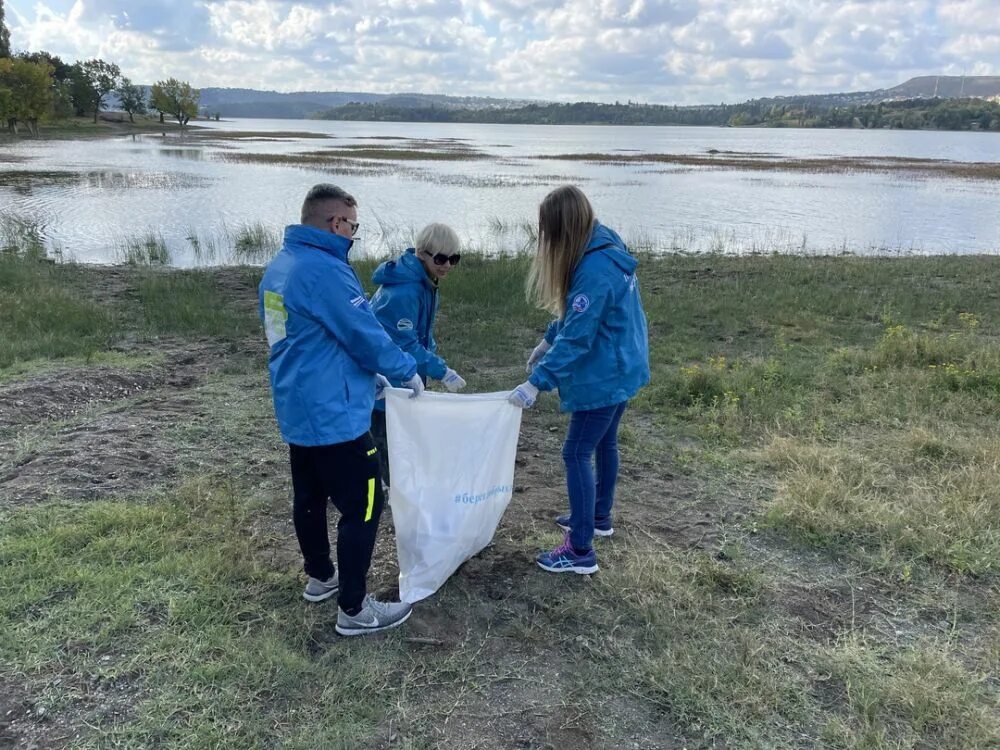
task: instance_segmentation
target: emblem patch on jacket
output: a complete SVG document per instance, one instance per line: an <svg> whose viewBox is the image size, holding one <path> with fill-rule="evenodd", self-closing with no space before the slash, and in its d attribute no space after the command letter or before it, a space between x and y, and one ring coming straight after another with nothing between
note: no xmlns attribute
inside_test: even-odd
<svg viewBox="0 0 1000 750"><path fill-rule="evenodd" d="M272 291L264 291L264 322L266 337L271 348L286 337L286 327L287 313L282 295Z"/></svg>
<svg viewBox="0 0 1000 750"><path fill-rule="evenodd" d="M396 326L397 330L402 331L409 331L413 330L414 326L411 320L406 318L402 318L397 322Z"/></svg>
<svg viewBox="0 0 1000 750"><path fill-rule="evenodd" d="M583 313L589 308L590 302L589 298L584 294L577 294L572 301L572 309L578 313Z"/></svg>

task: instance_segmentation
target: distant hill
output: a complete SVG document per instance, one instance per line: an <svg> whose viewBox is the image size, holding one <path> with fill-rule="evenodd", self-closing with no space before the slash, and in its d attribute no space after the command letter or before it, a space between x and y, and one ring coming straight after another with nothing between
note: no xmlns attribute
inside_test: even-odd
<svg viewBox="0 0 1000 750"><path fill-rule="evenodd" d="M222 117L309 118L320 112L349 104L366 104L385 103L394 107L410 108L435 107L470 109L488 109L518 107L528 104L528 100L501 99L484 97L466 97L420 94L379 94L367 92L283 92L228 88L205 88L201 90L200 107L203 113L219 113Z"/></svg>
<svg viewBox="0 0 1000 750"><path fill-rule="evenodd" d="M555 106L551 101L454 96L412 93L381 94L368 92L336 91L277 92L240 88L203 88L201 92L200 109L203 114L219 114L223 117L306 119L316 117L339 119L412 119L484 121L501 122L519 120L522 115L513 115L510 111L536 107L547 108ZM760 110L777 107L815 110L855 107L913 99L960 99L1000 96L1000 76L923 76L914 78L892 88L838 93L767 97L725 107L749 107ZM685 113L674 121L683 122L700 119L700 112L721 111L717 105L697 105L692 107L672 107L672 113ZM530 121L538 114L533 110L523 115ZM472 112L472 117L459 116L458 112ZM635 113L629 113L623 120L630 121Z"/></svg>
<svg viewBox="0 0 1000 750"><path fill-rule="evenodd" d="M779 96L756 99L748 102L768 106L772 105L823 108L858 106L912 99L951 99L988 98L1000 95L1000 76L922 76L913 78L892 88L863 91L821 94Z"/></svg>
<svg viewBox="0 0 1000 750"><path fill-rule="evenodd" d="M964 98L975 97L982 98L1000 96L1000 76L922 76L913 78L899 85L886 90L887 98Z"/></svg>

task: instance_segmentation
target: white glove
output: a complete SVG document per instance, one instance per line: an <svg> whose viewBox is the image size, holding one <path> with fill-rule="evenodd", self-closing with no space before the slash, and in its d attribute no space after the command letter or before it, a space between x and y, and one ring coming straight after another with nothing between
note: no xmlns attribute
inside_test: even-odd
<svg viewBox="0 0 1000 750"><path fill-rule="evenodd" d="M375 393L375 399L380 400L385 398L384 388L391 387L389 380L383 375L376 373L375 376L375 384L376 388Z"/></svg>
<svg viewBox="0 0 1000 750"><path fill-rule="evenodd" d="M458 375L458 373L452 369L448 368L441 381L449 391L453 393L459 391L467 385L466 381Z"/></svg>
<svg viewBox="0 0 1000 750"><path fill-rule="evenodd" d="M411 389L413 391L409 398L417 398L424 390L424 385L418 373L416 374L405 382L404 386Z"/></svg>
<svg viewBox="0 0 1000 750"><path fill-rule="evenodd" d="M529 408L534 404L539 392L538 388L528 381L526 381L514 389L507 397L508 402L515 406L522 408Z"/></svg>
<svg viewBox="0 0 1000 750"><path fill-rule="evenodd" d="M527 362L526 368L526 372L531 373L536 365L548 351L552 345L543 338L542 340L532 351Z"/></svg>

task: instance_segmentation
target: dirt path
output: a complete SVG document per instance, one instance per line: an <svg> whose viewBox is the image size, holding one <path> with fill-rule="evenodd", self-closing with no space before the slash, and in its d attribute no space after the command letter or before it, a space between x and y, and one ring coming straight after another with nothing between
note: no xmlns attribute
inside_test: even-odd
<svg viewBox="0 0 1000 750"><path fill-rule="evenodd" d="M162 437L165 428L199 416L198 405L187 393L221 368L225 356L223 348L207 343L183 344L168 342L144 353L163 361L137 369L106 367L59 369L0 387L0 436L6 437L0 449L0 508L28 504L45 497L95 499L133 491L144 486L158 484L176 475L179 451L184 448Z"/></svg>

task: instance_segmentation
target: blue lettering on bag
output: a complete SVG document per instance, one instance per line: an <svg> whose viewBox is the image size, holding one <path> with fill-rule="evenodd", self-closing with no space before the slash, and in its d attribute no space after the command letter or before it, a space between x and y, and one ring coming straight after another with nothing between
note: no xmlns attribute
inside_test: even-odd
<svg viewBox="0 0 1000 750"><path fill-rule="evenodd" d="M477 505L487 501L499 495L505 495L513 492L513 486L509 485L498 485L482 493L472 494L465 492L459 493L454 496L454 504L459 505Z"/></svg>

